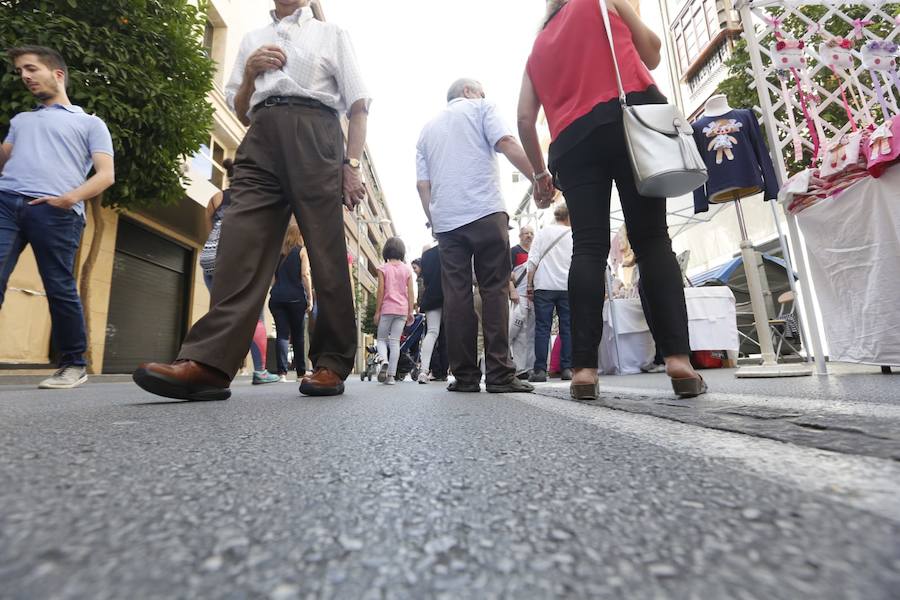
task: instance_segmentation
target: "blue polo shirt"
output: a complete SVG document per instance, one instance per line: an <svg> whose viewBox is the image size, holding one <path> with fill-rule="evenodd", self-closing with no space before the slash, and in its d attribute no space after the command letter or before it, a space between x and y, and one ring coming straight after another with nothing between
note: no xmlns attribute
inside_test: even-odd
<svg viewBox="0 0 900 600"><path fill-rule="evenodd" d="M99 117L87 114L79 106L55 104L49 107L41 106L33 111L16 115L11 121L9 131L3 143L13 144L12 154L0 175L0 190L30 197L60 196L82 185L93 165L92 156L96 151L114 156L111 136L106 125ZM72 208L77 214L84 215L84 204L80 202Z"/></svg>

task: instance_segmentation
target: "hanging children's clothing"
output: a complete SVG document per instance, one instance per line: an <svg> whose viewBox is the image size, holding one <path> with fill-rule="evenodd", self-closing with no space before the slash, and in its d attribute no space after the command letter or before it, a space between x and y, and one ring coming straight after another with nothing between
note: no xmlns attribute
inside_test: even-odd
<svg viewBox="0 0 900 600"><path fill-rule="evenodd" d="M705 116L697 120L693 125L695 141L709 171L709 180L694 192L695 213L708 212L710 203L722 203L763 191L765 200L777 199L778 185L772 160L763 141L760 127L753 112L749 110L734 109L719 116Z"/></svg>

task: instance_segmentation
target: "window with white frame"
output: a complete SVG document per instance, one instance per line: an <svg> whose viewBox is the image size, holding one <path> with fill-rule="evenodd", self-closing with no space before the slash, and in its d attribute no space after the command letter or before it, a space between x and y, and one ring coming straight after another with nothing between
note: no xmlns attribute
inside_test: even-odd
<svg viewBox="0 0 900 600"><path fill-rule="evenodd" d="M672 38L675 45L679 75L683 77L698 68L698 62L706 59L711 47L721 41L721 34L727 30L737 31L739 27L730 0L689 0L671 23Z"/></svg>

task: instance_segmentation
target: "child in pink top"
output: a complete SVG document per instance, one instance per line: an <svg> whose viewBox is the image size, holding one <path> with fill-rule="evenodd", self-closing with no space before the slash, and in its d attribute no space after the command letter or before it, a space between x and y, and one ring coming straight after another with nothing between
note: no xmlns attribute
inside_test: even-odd
<svg viewBox="0 0 900 600"><path fill-rule="evenodd" d="M405 264L405 246L400 238L394 237L386 241L382 254L386 262L378 268L378 284L375 320L377 327L377 347L379 357L382 361L382 366L378 374L378 382L390 385L394 384L400 352L400 341L405 325L413 322L413 275L409 266Z"/></svg>

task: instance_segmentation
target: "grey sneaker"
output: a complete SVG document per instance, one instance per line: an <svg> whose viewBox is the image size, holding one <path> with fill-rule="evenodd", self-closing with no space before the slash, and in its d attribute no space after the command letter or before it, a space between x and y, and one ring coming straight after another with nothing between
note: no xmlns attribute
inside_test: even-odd
<svg viewBox="0 0 900 600"><path fill-rule="evenodd" d="M88 380L85 367L72 365L68 365L60 368L50 377L40 382L39 389L70 389L80 386Z"/></svg>
<svg viewBox="0 0 900 600"><path fill-rule="evenodd" d="M378 383L385 383L388 379L388 373L389 365L385 361L381 366L378 372L377 379Z"/></svg>
<svg viewBox="0 0 900 600"><path fill-rule="evenodd" d="M533 383L537 382L542 383L547 382L548 378L546 370L536 370L532 372L532 373L528 381Z"/></svg>

